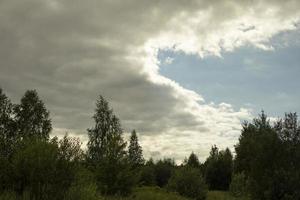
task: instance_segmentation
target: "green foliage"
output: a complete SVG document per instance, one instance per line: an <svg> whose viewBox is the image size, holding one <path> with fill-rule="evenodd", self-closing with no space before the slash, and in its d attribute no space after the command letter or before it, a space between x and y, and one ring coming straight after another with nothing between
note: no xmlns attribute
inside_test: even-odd
<svg viewBox="0 0 300 200"><path fill-rule="evenodd" d="M221 191L209 191L207 197L207 199L205 200L250 200L250 198L248 197L236 197L232 196L229 192Z"/></svg>
<svg viewBox="0 0 300 200"><path fill-rule="evenodd" d="M138 142L138 138L135 130L133 130L131 134L129 147L128 150L128 158L130 163L133 167L137 167L142 165L144 164L144 160L142 152L142 148L139 144Z"/></svg>
<svg viewBox="0 0 300 200"><path fill-rule="evenodd" d="M11 102L3 92L1 88L0 89L0 159L9 159L12 155L16 144L16 140L15 125L13 118L13 105Z"/></svg>
<svg viewBox="0 0 300 200"><path fill-rule="evenodd" d="M30 199L50 199L51 196L55 194L55 185L56 181L55 178L57 177L55 173L56 164L58 153L58 148L53 144L48 143L41 141L26 141L23 145L24 147L17 152L12 161L16 182L16 190L18 194L22 195L27 190L30 194Z"/></svg>
<svg viewBox="0 0 300 200"><path fill-rule="evenodd" d="M168 182L173 172L175 164L173 160L169 159L162 159L164 160L159 160L156 164L154 169L155 171L155 178L157 186L162 187L164 187Z"/></svg>
<svg viewBox="0 0 300 200"><path fill-rule="evenodd" d="M49 118L49 112L46 108L43 102L39 98L37 92L34 90L27 90L21 100L20 104L15 106L14 110L15 118L17 125L17 132L21 138L33 137L37 137L40 139L49 140L49 134L52 129L51 121Z"/></svg>
<svg viewBox="0 0 300 200"><path fill-rule="evenodd" d="M186 166L194 168L200 168L201 166L201 165L197 156L194 152L192 152L189 157L184 163Z"/></svg>
<svg viewBox="0 0 300 200"><path fill-rule="evenodd" d="M84 167L80 167L76 172L74 180L69 188L65 197L65 200L97 200L101 197L98 196L97 190L97 186L94 178L94 174L85 168Z"/></svg>
<svg viewBox="0 0 300 200"><path fill-rule="evenodd" d="M228 190L231 179L233 168L232 154L228 148L224 151L219 151L217 147L213 146L211 150L210 155L207 159L204 165L205 169L205 178L206 182L208 185L210 190Z"/></svg>
<svg viewBox="0 0 300 200"><path fill-rule="evenodd" d="M206 185L199 169L188 167L184 167L175 171L175 172L172 176L169 181L168 186L169 189L178 193L183 196L199 200L204 200L206 197L207 191L207 187Z"/></svg>
<svg viewBox="0 0 300 200"><path fill-rule="evenodd" d="M127 160L125 148L127 144L123 141L122 134L123 134L119 119L114 115L112 109L110 109L107 101L101 96L97 100L95 113L93 117L95 121L95 126L88 130L89 140L88 144L87 161L96 175L96 177L98 188L104 195L113 195L117 194L122 195L128 195L135 182L132 172L130 170L130 166Z"/></svg>
<svg viewBox="0 0 300 200"><path fill-rule="evenodd" d="M101 163L97 168L95 173L97 178L98 187L102 194L107 195L117 195L126 196L130 194L134 185L136 181L134 177L133 171L131 169L130 165L124 161L116 163L114 162L107 161L107 163Z"/></svg>
<svg viewBox="0 0 300 200"><path fill-rule="evenodd" d="M74 142L76 139L70 139L65 136L61 141L53 140L49 142L42 140L24 140L22 144L22 148L15 154L12 160L12 164L14 173L14 177L16 181L14 185L17 194L23 195L25 191L29 192L31 199L62 199L66 190L68 189L74 179L74 174L78 164L78 159L81 155L79 143Z"/></svg>
<svg viewBox="0 0 300 200"><path fill-rule="evenodd" d="M12 166L8 158L4 156L0 156L0 192L11 188L13 184L12 177L13 171Z"/></svg>
<svg viewBox="0 0 300 200"><path fill-rule="evenodd" d="M249 185L251 196L256 199L260 199L267 200L272 199L276 200L283 199L300 199L300 194L299 190L300 186L300 178L299 174L300 162L300 147L299 130L296 114L286 114L285 119L283 120L279 120L276 124L272 126L264 113L250 123L245 123L240 137L239 142L236 146L236 158L235 163L236 171L240 172L244 171L245 175L249 178Z"/></svg>
<svg viewBox="0 0 300 200"><path fill-rule="evenodd" d="M141 188L136 188L132 195L127 197L111 196L106 196L99 199L100 200L190 200L173 192L169 192L162 188L156 187L139 187Z"/></svg>
<svg viewBox="0 0 300 200"><path fill-rule="evenodd" d="M103 161L111 159L117 161L121 159L125 156L125 148L126 144L123 140L122 135L122 130L119 119L114 115L112 109L110 109L107 101L100 95L97 101L96 106L95 113L93 117L95 123L94 128L88 129L88 133L89 139L87 156L89 163L96 166Z"/></svg>
<svg viewBox="0 0 300 200"><path fill-rule="evenodd" d="M139 180L140 185L145 186L151 186L155 185L156 182L155 177L156 179L155 174L155 170L153 165L146 165L142 167L140 171L140 175Z"/></svg>
<svg viewBox="0 0 300 200"><path fill-rule="evenodd" d="M166 190L156 187L145 187L141 188L138 188L136 192L134 193L134 197L130 199L143 200L188 200L188 199L171 192L167 192Z"/></svg>
<svg viewBox="0 0 300 200"><path fill-rule="evenodd" d="M236 155L234 166L234 175L231 182L233 168L232 155L229 149L220 151L216 146L212 147L210 154L205 163L201 165L196 155L192 153L182 166L175 166L174 160L168 159L160 160L154 164L152 158L145 164L136 133L133 131L130 140L130 144L127 153L120 121L109 107L108 103L101 95L97 101L94 117L95 125L88 132L89 139L87 155L82 152L80 140L66 136L59 140L55 137L49 141L49 134L52 129L48 111L35 90L30 90L25 93L19 105L13 105L0 88L0 200L66 200L135 199L184 200L184 197L168 192L161 188L145 187L139 188L131 195L132 189L138 182L142 185L165 187L167 183L169 189L185 196L196 199L205 199L206 188L201 174L205 174L205 179L210 189L227 190L231 181L230 188L231 194L225 192L215 191L208 192L207 199L241 200L248 199L248 195L257 200L291 200L300 199L300 129L296 113L289 113L272 125L264 113L250 123L245 122L238 143L235 147Z"/></svg>
<svg viewBox="0 0 300 200"><path fill-rule="evenodd" d="M4 191L4 192L0 194L0 200L31 200L30 197L29 193L27 192L26 192L22 195L17 195L15 192L11 191Z"/></svg>
<svg viewBox="0 0 300 200"><path fill-rule="evenodd" d="M248 182L247 178L243 172L242 173L238 173L233 175L232 180L230 186L230 191L233 196L237 197L248 196L249 194L249 180Z"/></svg>

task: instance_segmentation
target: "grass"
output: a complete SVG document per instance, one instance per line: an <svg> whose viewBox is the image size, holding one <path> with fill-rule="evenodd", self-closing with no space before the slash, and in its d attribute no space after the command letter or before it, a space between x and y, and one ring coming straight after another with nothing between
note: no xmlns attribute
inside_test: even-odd
<svg viewBox="0 0 300 200"><path fill-rule="evenodd" d="M141 188L137 188L131 196L126 198L114 197L104 197L100 200L191 200L189 199L181 196L175 193L172 193L158 187L143 187ZM232 196L229 192L217 191L209 191L206 200L249 200L251 199L240 197L242 198L236 198Z"/></svg>
<svg viewBox="0 0 300 200"><path fill-rule="evenodd" d="M137 188L131 196L127 197L101 197L96 199L99 200L192 200L179 195L175 193L169 192L164 189L157 187L140 187L142 188ZM229 192L217 191L209 191L206 200L251 200L247 198L236 198L232 196L231 196ZM16 196L12 193L7 192L0 195L0 200L17 200Z"/></svg>
<svg viewBox="0 0 300 200"><path fill-rule="evenodd" d="M229 192L219 191L210 191L209 190L208 195L206 200L250 200L250 199L245 197L241 197L237 198L232 196Z"/></svg>
<svg viewBox="0 0 300 200"><path fill-rule="evenodd" d="M171 192L169 192L165 190L158 187L140 187L142 188L137 188L131 196L126 198L114 197L105 197L102 199L100 200L191 200Z"/></svg>

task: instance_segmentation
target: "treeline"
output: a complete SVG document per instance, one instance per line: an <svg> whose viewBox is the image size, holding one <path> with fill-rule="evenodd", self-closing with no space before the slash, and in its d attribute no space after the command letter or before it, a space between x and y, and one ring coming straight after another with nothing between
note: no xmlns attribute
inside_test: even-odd
<svg viewBox="0 0 300 200"><path fill-rule="evenodd" d="M0 88L0 199L61 200L97 200L100 196L111 195L126 196L131 194L133 188L141 186L158 186L190 198L200 200L205 199L207 190L230 190L234 196L246 196L260 200L300 199L300 130L297 120L297 115L293 113L287 114L284 119L279 120L272 126L264 113L250 123L245 121L239 141L235 148L236 153L235 158L228 148L220 151L216 146L212 146L209 156L204 163L200 163L196 154L192 152L180 165L176 165L172 159L164 159L156 161L144 159L136 131L132 131L129 144L123 140L123 131L118 117L114 114L107 101L101 96L97 99L95 112L93 116L94 124L87 132L89 139L87 146L87 151L83 151L79 139L70 137L66 134L60 141L57 137L49 138L52 127L49 112L35 90L26 91L19 104L13 104Z"/></svg>
<svg viewBox="0 0 300 200"><path fill-rule="evenodd" d="M251 122L252 123L244 122L242 132L239 141L235 148L236 155L234 163L234 173L231 189L233 193L238 194L248 193L253 199L272 200L277 200L281 199L288 200L293 200L300 199L300 127L298 122L296 113L287 113L283 119L279 119L274 123L272 125L263 111L262 114Z"/></svg>

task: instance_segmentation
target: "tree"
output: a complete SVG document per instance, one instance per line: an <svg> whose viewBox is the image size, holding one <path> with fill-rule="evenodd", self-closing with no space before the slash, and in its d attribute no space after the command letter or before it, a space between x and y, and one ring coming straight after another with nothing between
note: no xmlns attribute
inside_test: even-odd
<svg viewBox="0 0 300 200"><path fill-rule="evenodd" d="M221 180L219 188L224 190L228 190L231 182L233 170L233 157L231 151L227 148L226 147L225 151L220 151L218 160L220 169L220 180Z"/></svg>
<svg viewBox="0 0 300 200"><path fill-rule="evenodd" d="M175 164L173 160L171 159L163 159L158 161L155 166L155 174L156 184L160 187L164 187L168 182L173 172Z"/></svg>
<svg viewBox="0 0 300 200"><path fill-rule="evenodd" d="M249 194L249 180L248 182L247 178L243 172L242 173L238 173L234 174L230 185L230 192L233 196L237 197L248 196Z"/></svg>
<svg viewBox="0 0 300 200"><path fill-rule="evenodd" d="M49 134L52 129L51 121L49 118L49 112L46 108L42 100L38 96L36 90L28 90L21 99L21 103L15 106L14 112L17 125L17 131L21 139L30 138L34 137L39 139L48 140L49 138Z"/></svg>
<svg viewBox="0 0 300 200"><path fill-rule="evenodd" d="M93 117L95 121L94 127L88 130L89 141L88 143L87 160L90 165L96 174L97 184L100 191L104 194L110 195L115 194L126 195L131 192L131 189L134 183L132 172L130 171L128 162L126 156L126 152L125 150L126 144L123 140L122 135L123 133L119 119L114 115L112 110L109 106L107 101L100 95L98 100L97 100L95 113Z"/></svg>
<svg viewBox="0 0 300 200"><path fill-rule="evenodd" d="M95 122L95 126L88 130L89 141L87 145L88 149L87 156L90 163L96 165L107 159L119 160L124 158L126 152L125 151L126 144L123 140L122 135L122 130L119 119L114 115L112 109L110 109L108 103L104 98L104 97L100 95L98 100L97 100L95 113L93 117Z"/></svg>
<svg viewBox="0 0 300 200"><path fill-rule="evenodd" d="M94 174L90 171L84 167L80 167L76 172L75 176L75 180L73 181L71 186L70 186L64 199L65 200L97 200L102 199L99 195L97 191L97 187L96 183L94 179Z"/></svg>
<svg viewBox="0 0 300 200"><path fill-rule="evenodd" d="M282 119L281 119L276 122L274 127L278 134L278 135L282 141L296 144L300 142L300 127L298 127L297 113L286 113L283 121Z"/></svg>
<svg viewBox="0 0 300 200"><path fill-rule="evenodd" d="M15 124L13 118L13 105L6 95L3 92L1 88L0 89L0 157L6 158L8 159L12 155L14 147L15 141L16 143Z"/></svg>
<svg viewBox="0 0 300 200"><path fill-rule="evenodd" d="M7 189L11 186L12 182L11 173L12 175L12 169L10 161L14 152L16 148L17 138L16 139L15 128L15 124L13 118L13 105L6 95L3 92L1 88L0 89L0 192L6 189Z"/></svg>
<svg viewBox="0 0 300 200"><path fill-rule="evenodd" d="M172 191L178 192L180 195L188 197L193 199L200 200L204 200L206 197L207 191L207 187L201 175L200 171L195 168L187 167L182 167L174 172L168 183L168 188Z"/></svg>
<svg viewBox="0 0 300 200"><path fill-rule="evenodd" d="M198 158L196 154L193 153L195 152L192 152L186 162L186 165L189 167L196 168L200 168L201 165Z"/></svg>
<svg viewBox="0 0 300 200"><path fill-rule="evenodd" d="M142 167L140 171L139 184L145 186L152 186L156 184L156 183L155 165L152 158L150 158Z"/></svg>
<svg viewBox="0 0 300 200"><path fill-rule="evenodd" d="M244 123L239 142L236 146L235 171L237 173L244 173L249 181L249 188L252 198L265 200L298 199L300 198L299 188L300 176L299 170L300 164L300 149L298 137L297 115L293 113L286 114L285 118L278 121L275 125L271 125L263 111L259 117L254 119L252 123Z"/></svg>
<svg viewBox="0 0 300 200"><path fill-rule="evenodd" d="M140 166L144 164L144 160L142 152L142 147L140 146L138 142L138 138L135 130L133 130L131 134L129 147L128 150L128 155L129 161L133 167L135 167Z"/></svg>
<svg viewBox="0 0 300 200"><path fill-rule="evenodd" d="M276 194L281 193L281 196L289 196L285 198L296 199L300 199L300 194L299 190L300 186L300 174L299 170L300 166L300 127L298 122L298 118L296 113L286 113L284 119L280 119L275 123L274 128L280 140L280 145L281 153L277 156L276 160L280 160L279 166L276 169L273 180L276 184L276 187L273 186L272 192Z"/></svg>
<svg viewBox="0 0 300 200"><path fill-rule="evenodd" d="M211 190L228 190L231 179L233 165L232 162L232 155L229 149L228 148L224 151L219 151L217 147L214 144L211 149L210 154L205 163L205 176L206 182Z"/></svg>
<svg viewBox="0 0 300 200"><path fill-rule="evenodd" d="M12 188L16 191L19 196L23 196L26 192L30 197L30 199L38 199L45 200L49 199L58 200L63 199L67 191L75 180L77 171L80 165L80 160L82 157L82 152L80 149L80 144L77 139L65 136L62 140L58 141L58 139L54 137L51 141L39 140L24 140L22 146L14 155L12 161L14 180L14 184Z"/></svg>

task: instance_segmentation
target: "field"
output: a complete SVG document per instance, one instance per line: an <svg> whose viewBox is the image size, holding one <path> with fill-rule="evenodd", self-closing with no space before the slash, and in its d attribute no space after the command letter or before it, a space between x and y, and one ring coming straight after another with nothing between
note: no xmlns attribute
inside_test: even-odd
<svg viewBox="0 0 300 200"><path fill-rule="evenodd" d="M163 189L156 187L142 187L144 188L139 188L134 192L132 196L125 198L110 197L102 198L102 200L191 200L189 199L181 196L174 193L168 192ZM215 191L212 191L208 192L207 200L250 200L246 198L236 198L231 196L228 192Z"/></svg>
<svg viewBox="0 0 300 200"><path fill-rule="evenodd" d="M236 198L231 195L230 194L229 192L215 191L210 191L209 190L208 195L206 200L251 200L248 198Z"/></svg>

